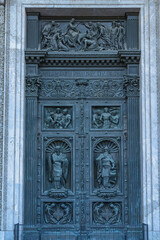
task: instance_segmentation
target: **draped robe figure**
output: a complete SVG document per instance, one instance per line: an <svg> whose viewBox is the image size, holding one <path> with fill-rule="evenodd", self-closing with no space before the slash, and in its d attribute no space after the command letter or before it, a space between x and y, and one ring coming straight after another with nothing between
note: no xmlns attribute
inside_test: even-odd
<svg viewBox="0 0 160 240"><path fill-rule="evenodd" d="M53 188L58 189L65 188L66 181L68 173L68 160L66 156L66 155L61 152L61 148L60 146L56 146L55 151L54 153L50 155L48 160L49 170L49 181L53 183Z"/></svg>
<svg viewBox="0 0 160 240"><path fill-rule="evenodd" d="M104 187L105 188L110 186L109 179L111 171L115 166L114 160L113 159L111 155L108 151L108 147L106 146L104 149L104 153L99 155L97 159L96 158L97 166L97 180L100 186Z"/></svg>

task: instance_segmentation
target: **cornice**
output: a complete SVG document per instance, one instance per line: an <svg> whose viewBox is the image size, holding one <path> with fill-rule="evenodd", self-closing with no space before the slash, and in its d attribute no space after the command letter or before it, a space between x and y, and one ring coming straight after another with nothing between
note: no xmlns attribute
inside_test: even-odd
<svg viewBox="0 0 160 240"><path fill-rule="evenodd" d="M29 64L37 64L41 66L47 65L48 66L120 66L125 66L128 64L138 64L140 60L140 51L118 51L94 52L82 52L72 53L74 52L67 53L61 52L57 53L44 51L40 50L39 51L27 50L25 53L26 63Z"/></svg>

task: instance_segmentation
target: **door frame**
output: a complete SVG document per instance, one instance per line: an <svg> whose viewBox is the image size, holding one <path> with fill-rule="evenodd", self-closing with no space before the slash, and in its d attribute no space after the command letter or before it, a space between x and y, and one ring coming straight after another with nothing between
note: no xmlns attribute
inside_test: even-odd
<svg viewBox="0 0 160 240"><path fill-rule="evenodd" d="M4 96L5 94L4 107L5 111L4 118L3 162L2 210L1 236L13 236L14 223L23 223L23 193L24 186L23 182L24 164L24 148L25 134L24 130L25 108L25 89L24 85L25 73L25 61L24 57L26 28L26 8L52 8L53 6L49 0L45 1L47 5L39 5L37 1L22 0L17 3L10 4L8 0L6 3L6 12L5 55L5 85ZM140 96L141 106L140 104L141 128L141 141L142 145L141 149L142 169L142 190L143 222L149 223L150 236L154 238L160 234L160 222L159 217L160 211L159 188L160 184L158 178L158 171L159 167L158 162L158 110L157 112L158 104L157 99L158 59L154 59L157 55L158 33L159 35L158 24L158 18L160 19L158 12L158 4L152 0L149 3L142 0L135 0L134 3L126 4L126 0L122 0L119 4L113 2L109 3L98 4L88 3L82 5L85 8L91 7L112 8L140 8L140 42L141 50L140 75L141 81ZM64 4L55 4L54 7L58 7L69 8L73 2L68 1ZM75 8L82 7L80 2L75 2Z"/></svg>

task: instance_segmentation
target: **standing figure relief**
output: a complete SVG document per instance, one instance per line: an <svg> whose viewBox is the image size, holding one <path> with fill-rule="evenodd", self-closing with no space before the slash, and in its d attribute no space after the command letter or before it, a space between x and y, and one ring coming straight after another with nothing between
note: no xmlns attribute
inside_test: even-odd
<svg viewBox="0 0 160 240"><path fill-rule="evenodd" d="M104 50L109 50L126 49L125 36L125 28L122 22L118 22L114 21L110 25L105 23L97 22L77 22L73 17L64 30L63 24L59 22L52 21L43 25L41 35L41 48L52 51L71 51L71 50L75 51L80 50L84 51L93 50L99 51Z"/></svg>
<svg viewBox="0 0 160 240"><path fill-rule="evenodd" d="M68 160L66 156L66 155L61 152L61 148L60 146L56 146L55 148L55 152L50 155L48 160L49 172L49 181L52 182L53 186L54 189L58 189L65 188L66 181L68 173Z"/></svg>
<svg viewBox="0 0 160 240"><path fill-rule="evenodd" d="M115 163L111 155L108 150L108 148L109 147L105 146L104 151L105 152L101 154L96 158L97 166L97 180L100 186L104 188L112 186L111 185L109 180L110 180L111 171L115 168Z"/></svg>

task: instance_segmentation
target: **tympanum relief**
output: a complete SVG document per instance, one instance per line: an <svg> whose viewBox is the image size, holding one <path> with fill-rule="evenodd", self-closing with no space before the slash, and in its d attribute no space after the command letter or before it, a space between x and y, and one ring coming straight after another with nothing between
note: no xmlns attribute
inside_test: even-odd
<svg viewBox="0 0 160 240"><path fill-rule="evenodd" d="M68 224L73 223L73 204L71 203L57 203L53 202L51 203L44 203L44 222L47 224Z"/></svg>
<svg viewBox="0 0 160 240"><path fill-rule="evenodd" d="M118 174L119 158L119 147L117 142L112 139L108 139L106 140L99 140L94 146L94 185L96 190L100 190L103 192L108 191L111 189L117 189L118 178L119 172Z"/></svg>
<svg viewBox="0 0 160 240"><path fill-rule="evenodd" d="M96 224L121 224L122 222L122 208L121 203L109 202L95 202L97 203L93 203L93 223Z"/></svg>
<svg viewBox="0 0 160 240"><path fill-rule="evenodd" d="M102 107L101 106L97 107L93 107L92 110L92 128L103 129L116 129L120 127L120 107L106 106Z"/></svg>
<svg viewBox="0 0 160 240"><path fill-rule="evenodd" d="M69 21L61 22L55 21L51 21L42 25L41 38L41 48L52 51L92 51L112 50L122 49L126 49L125 32L125 27L123 21L98 22L86 21L77 21L73 18Z"/></svg>
<svg viewBox="0 0 160 240"><path fill-rule="evenodd" d="M72 107L45 107L44 110L44 128L47 129L68 129L72 128L72 111Z"/></svg>
<svg viewBox="0 0 160 240"><path fill-rule="evenodd" d="M67 197L68 189L71 189L71 147L70 143L66 140L58 140L54 139L49 142L49 143L46 148L45 155L45 194L46 194L52 197L59 199L63 197Z"/></svg>

